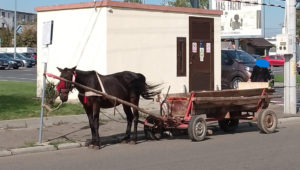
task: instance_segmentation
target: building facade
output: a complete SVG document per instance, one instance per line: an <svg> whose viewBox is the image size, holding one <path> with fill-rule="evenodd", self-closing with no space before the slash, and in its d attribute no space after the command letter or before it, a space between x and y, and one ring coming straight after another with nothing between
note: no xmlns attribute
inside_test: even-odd
<svg viewBox="0 0 300 170"><path fill-rule="evenodd" d="M47 72L60 75L56 67L72 67L77 66L77 69L84 70L94 70L104 75L127 70L141 73L145 75L148 82L155 84L162 84L164 94L170 85L170 93L179 93L197 90L217 90L221 88L221 49L220 26L220 16L223 11L150 5L112 1L105 0L94 3L90 2L86 3L62 5L36 8L38 16L38 46L37 50L38 56L37 87L37 94L39 95L42 87L43 69L41 62L47 60ZM53 21L53 33L52 44L47 47L43 46L43 37L44 23L48 21ZM73 97L77 98L76 93L72 93Z"/></svg>
<svg viewBox="0 0 300 170"><path fill-rule="evenodd" d="M0 28L6 28L13 29L14 25L14 11L2 9L0 9ZM26 24L34 22L36 19L37 14L31 13L21 12L17 11L17 26L22 24Z"/></svg>

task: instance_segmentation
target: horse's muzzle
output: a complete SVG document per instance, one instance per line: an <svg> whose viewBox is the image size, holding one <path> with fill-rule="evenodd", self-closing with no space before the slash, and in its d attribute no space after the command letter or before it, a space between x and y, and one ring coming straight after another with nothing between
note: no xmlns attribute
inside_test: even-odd
<svg viewBox="0 0 300 170"><path fill-rule="evenodd" d="M62 102L66 102L68 100L69 90L67 89L62 89L61 88L60 93L59 95Z"/></svg>

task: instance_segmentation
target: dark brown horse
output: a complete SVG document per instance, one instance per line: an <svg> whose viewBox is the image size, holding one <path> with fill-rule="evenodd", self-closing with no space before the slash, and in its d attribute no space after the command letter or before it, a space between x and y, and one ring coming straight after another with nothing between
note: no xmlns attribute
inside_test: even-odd
<svg viewBox="0 0 300 170"><path fill-rule="evenodd" d="M70 69L66 68L62 69L58 68L61 73L61 77L68 80L78 83L103 92L129 102L133 104L138 106L140 97L141 96L146 99L153 99L154 96L160 93L159 91L153 91L158 85L151 86L147 84L144 75L137 73L126 71L104 76L105 75L101 75L94 71L84 71L76 70L76 67ZM85 89L79 87L68 82L60 81L57 87L59 93L60 99L64 102L68 100L68 95L71 90L75 87L79 92L78 98L83 105L89 120L89 123L92 135L92 140L89 145L89 149L90 148L100 149L100 141L98 129L99 129L99 116L100 108L110 108L120 104L116 103L97 94L89 92ZM127 127L125 136L122 142L129 142L130 136L131 130L132 122L134 119L134 128L133 139L130 143L136 144L137 138L137 128L139 115L136 109L131 109L130 107L123 104L123 108L127 118Z"/></svg>

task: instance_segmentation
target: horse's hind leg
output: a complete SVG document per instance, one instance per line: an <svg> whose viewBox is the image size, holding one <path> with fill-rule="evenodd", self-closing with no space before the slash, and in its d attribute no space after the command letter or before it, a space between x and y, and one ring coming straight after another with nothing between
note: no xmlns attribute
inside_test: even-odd
<svg viewBox="0 0 300 170"><path fill-rule="evenodd" d="M126 143L130 140L131 127L132 125L133 115L131 109L129 106L123 105L123 108L126 115L127 121L127 126L125 136L122 140L121 142L123 143L127 142Z"/></svg>
<svg viewBox="0 0 300 170"><path fill-rule="evenodd" d="M137 130L139 117L139 113L137 109L133 108L134 122L134 127L133 140L131 142L132 144L136 144L137 140ZM139 103L139 97L134 96L134 97L131 98L131 103L135 104L137 107Z"/></svg>

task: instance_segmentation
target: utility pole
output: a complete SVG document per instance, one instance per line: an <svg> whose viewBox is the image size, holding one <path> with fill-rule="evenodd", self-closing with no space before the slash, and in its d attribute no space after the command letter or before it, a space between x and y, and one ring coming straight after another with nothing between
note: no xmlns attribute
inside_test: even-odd
<svg viewBox="0 0 300 170"><path fill-rule="evenodd" d="M17 30L16 26L17 18L16 12L17 8L17 0L15 0L15 4L14 19L14 59L16 59L16 28Z"/></svg>
<svg viewBox="0 0 300 170"><path fill-rule="evenodd" d="M291 48L290 52L292 53L285 55L284 74L284 113L287 114L296 114L296 0L286 0L285 7L285 32L288 36L288 41L287 43L289 47L287 48Z"/></svg>

